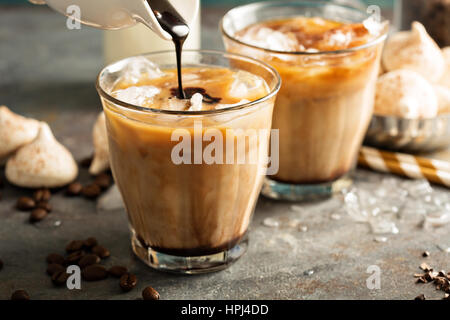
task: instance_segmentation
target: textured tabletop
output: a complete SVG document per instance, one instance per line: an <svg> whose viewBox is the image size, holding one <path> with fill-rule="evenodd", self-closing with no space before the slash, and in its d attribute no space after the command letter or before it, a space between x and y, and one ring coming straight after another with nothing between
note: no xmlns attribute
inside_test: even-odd
<svg viewBox="0 0 450 320"><path fill-rule="evenodd" d="M413 274L419 272L418 266L425 261L436 269L450 269L450 254L446 251L450 244L450 224L436 228L422 224L427 213L437 214L449 201L449 191L433 186L433 193L426 184L357 169L355 189L347 198L346 206L343 195L322 202L302 204L298 203L275 202L260 197L250 231L250 245L247 254L229 268L218 273L196 276L179 276L155 272L133 257L130 246L126 216L123 210L105 211L97 210L95 202L79 198L67 198L58 193L51 199L55 211L45 220L37 224L29 224L27 214L13 208L19 195L26 195L30 192L6 184L0 204L0 258L5 263L0 273L0 299L8 299L15 289L26 289L33 299L137 299L145 286L150 285L159 291L162 299L412 299L422 293L431 298L441 299L444 295L429 284L417 284ZM84 27L80 30L67 31L64 18L44 8L0 7L0 102L18 113L47 121L58 139L71 150L77 160L92 155L91 129L97 113L102 109L94 86L95 78L102 65L102 31ZM94 236L113 253L106 263L126 265L139 279L138 288L128 293L121 293L117 280L109 279L100 282L82 283L82 290L71 290L54 287L46 273L45 256L52 251L61 252L67 242L73 239L82 239ZM203 48L223 48L216 24L225 10L209 9L203 11ZM380 289L372 289L366 285L371 265L380 270ZM376 225L354 221L363 219L368 214L381 221ZM81 182L90 179L84 168L81 172ZM365 203L358 208L354 196ZM430 251L430 257L422 258L423 251Z"/></svg>

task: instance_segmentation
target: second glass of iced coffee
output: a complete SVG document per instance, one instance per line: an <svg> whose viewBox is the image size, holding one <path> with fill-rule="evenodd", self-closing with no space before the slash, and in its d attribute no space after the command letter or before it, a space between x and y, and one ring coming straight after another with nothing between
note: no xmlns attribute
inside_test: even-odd
<svg viewBox="0 0 450 320"><path fill-rule="evenodd" d="M272 128L279 130L279 172L266 178L262 192L266 196L279 199L302 200L328 196L350 184L349 174L356 164L357 155L372 115L376 81L379 70L379 61L388 26L377 18L353 8L318 1L312 2L261 2L234 8L225 15L221 23L221 28L226 48L230 52L245 54L267 62L280 73L283 83L275 104Z"/></svg>

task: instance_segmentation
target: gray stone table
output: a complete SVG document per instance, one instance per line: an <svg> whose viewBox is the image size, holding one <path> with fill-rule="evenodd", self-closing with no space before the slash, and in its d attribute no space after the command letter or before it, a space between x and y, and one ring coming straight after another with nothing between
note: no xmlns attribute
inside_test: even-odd
<svg viewBox="0 0 450 320"><path fill-rule="evenodd" d="M420 228L420 214L409 213L395 221L400 231L397 235L374 235L367 224L355 222L343 209L342 199L338 197L319 203L296 204L271 201L263 198L259 200L251 227L249 249L246 255L228 269L217 273L198 276L179 276L155 272L133 257L130 247L126 217L124 211L97 211L95 202L77 198L68 199L57 193L52 199L54 211L46 221L33 225L28 222L28 214L16 211L13 207L18 196L30 193L25 190L6 185L0 205L0 257L5 264L0 273L0 299L8 299L12 291L22 288L27 290L34 299L137 299L143 286L151 285L159 291L163 299L412 299L420 293L438 299L444 296L430 285L418 285L412 276L424 260L439 269L450 268L450 255L444 251L450 246L450 225L432 229ZM16 112L47 121L58 139L72 151L77 160L92 154L91 130L96 114L102 109L94 87L94 80L102 65L102 35L100 31L86 27L75 31L66 30L64 18L44 8L30 7L0 7L0 103L8 106ZM45 272L45 256L50 252L61 251L69 240L91 236L95 236L112 251L112 256L106 264L124 264L140 278L138 288L126 294L121 293L117 281L112 279L93 283L82 283L82 291L54 288ZM356 187L362 192L372 192L384 183L401 185L406 189L415 187L418 183L367 171L358 170L356 174ZM203 48L222 48L217 28L217 23L224 10L210 9L203 11ZM381 289L372 291L366 287L367 267L377 265L381 271ZM448 191L434 186L436 195L445 202L449 199ZM419 207L423 203L412 195L401 203L410 202ZM82 169L81 180L88 181L88 174ZM422 258L423 250L430 251L431 257ZM282 224L280 228L269 227L274 221ZM299 222L301 227L292 227L293 222Z"/></svg>

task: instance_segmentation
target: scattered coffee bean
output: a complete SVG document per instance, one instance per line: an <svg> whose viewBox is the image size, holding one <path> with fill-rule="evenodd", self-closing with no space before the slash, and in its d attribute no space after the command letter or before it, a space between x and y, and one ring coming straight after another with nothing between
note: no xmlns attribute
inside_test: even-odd
<svg viewBox="0 0 450 320"><path fill-rule="evenodd" d="M82 249L84 242L85 241L79 240L72 240L66 247L66 251L70 253L71 252L78 251Z"/></svg>
<svg viewBox="0 0 450 320"><path fill-rule="evenodd" d="M101 258L103 259L109 257L110 255L110 251L104 247L100 245L97 245L92 248L92 252L97 255Z"/></svg>
<svg viewBox="0 0 450 320"><path fill-rule="evenodd" d="M137 284L137 277L133 274L128 273L123 275L122 275L120 279L120 284L119 282L121 289L125 292L127 292L133 289Z"/></svg>
<svg viewBox="0 0 450 320"><path fill-rule="evenodd" d="M144 300L158 300L160 299L160 295L153 287L149 286L142 291L142 295Z"/></svg>
<svg viewBox="0 0 450 320"><path fill-rule="evenodd" d="M431 254L427 251L423 252L422 256L425 257L429 257L430 255Z"/></svg>
<svg viewBox="0 0 450 320"><path fill-rule="evenodd" d="M2 270L4 265L3 261L0 259L0 270Z"/></svg>
<svg viewBox="0 0 450 320"><path fill-rule="evenodd" d="M422 263L420 266L420 268L426 272L430 271L434 271L433 270L427 263Z"/></svg>
<svg viewBox="0 0 450 320"><path fill-rule="evenodd" d="M427 283L427 281L425 277L423 276L422 276L418 278L417 283Z"/></svg>
<svg viewBox="0 0 450 320"><path fill-rule="evenodd" d="M65 262L65 260L63 256L59 254L54 253L50 253L46 258L47 263L50 264L58 264L63 265Z"/></svg>
<svg viewBox="0 0 450 320"><path fill-rule="evenodd" d="M22 211L28 211L33 209L36 205L35 201L32 198L28 197L21 197L17 200L16 207L16 208Z"/></svg>
<svg viewBox="0 0 450 320"><path fill-rule="evenodd" d="M421 301L426 300L426 298L424 294L422 294L418 296L413 300L420 300Z"/></svg>
<svg viewBox="0 0 450 320"><path fill-rule="evenodd" d="M47 213L50 213L52 210L52 206L46 201L41 201L36 204L36 208L44 209Z"/></svg>
<svg viewBox="0 0 450 320"><path fill-rule="evenodd" d="M99 264L96 264L88 266L82 270L82 276L84 280L89 281L96 281L106 279L108 275L107 269L103 266Z"/></svg>
<svg viewBox="0 0 450 320"><path fill-rule="evenodd" d="M111 276L118 278L122 277L124 274L128 273L128 269L126 267L120 266L112 266L108 271Z"/></svg>
<svg viewBox="0 0 450 320"><path fill-rule="evenodd" d="M106 173L102 173L95 178L94 183L95 184L99 186L100 188L104 190L108 188L111 184L111 177Z"/></svg>
<svg viewBox="0 0 450 320"><path fill-rule="evenodd" d="M14 292L11 297L11 300L20 301L25 301L30 300L30 297L28 293L24 290L18 290Z"/></svg>
<svg viewBox="0 0 450 320"><path fill-rule="evenodd" d="M51 263L53 264L49 264L46 271L48 275L49 274L51 276L57 272L65 271L66 270L61 264Z"/></svg>
<svg viewBox="0 0 450 320"><path fill-rule="evenodd" d="M88 254L84 256L79 260L78 264L82 269L90 265L99 264L101 260L100 257L94 254Z"/></svg>
<svg viewBox="0 0 450 320"><path fill-rule="evenodd" d="M74 264L78 264L79 262L85 255L84 251L80 250L79 251L75 251L69 254L66 259L66 264L70 265Z"/></svg>
<svg viewBox="0 0 450 320"><path fill-rule="evenodd" d="M85 158L80 161L80 165L85 168L88 168L91 164L93 158L92 157L88 157L86 158Z"/></svg>
<svg viewBox="0 0 450 320"><path fill-rule="evenodd" d="M76 196L80 194L83 187L82 187L81 183L77 182L76 182L69 184L69 185L66 190L66 195L71 196Z"/></svg>
<svg viewBox="0 0 450 320"><path fill-rule="evenodd" d="M33 195L33 199L37 202L44 201L49 201L51 197L51 193L49 189L39 189L35 191Z"/></svg>
<svg viewBox="0 0 450 320"><path fill-rule="evenodd" d="M69 274L66 273L66 269L63 270L59 271L58 271L54 273L51 277L52 283L56 286L62 286L66 284L68 277L69 279Z"/></svg>
<svg viewBox="0 0 450 320"><path fill-rule="evenodd" d="M442 270L438 272L438 276L441 277L446 277L446 274L444 270Z"/></svg>
<svg viewBox="0 0 450 320"><path fill-rule="evenodd" d="M30 222L38 222L46 218L47 216L47 212L45 209L37 208L35 209L33 209L30 215L30 219L29 217Z"/></svg>
<svg viewBox="0 0 450 320"><path fill-rule="evenodd" d="M90 249L97 245L98 243L97 239L94 237L90 237L85 240L84 241L84 247L88 249Z"/></svg>
<svg viewBox="0 0 450 320"><path fill-rule="evenodd" d="M81 191L81 194L87 198L92 199L94 199L98 197L101 193L101 189L98 185L94 184L89 184L91 185L84 186Z"/></svg>

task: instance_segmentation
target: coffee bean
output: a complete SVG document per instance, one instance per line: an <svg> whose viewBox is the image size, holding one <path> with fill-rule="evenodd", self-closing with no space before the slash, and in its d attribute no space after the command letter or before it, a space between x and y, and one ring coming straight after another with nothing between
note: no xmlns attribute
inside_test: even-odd
<svg viewBox="0 0 450 320"><path fill-rule="evenodd" d="M110 255L110 251L104 247L100 245L97 245L92 248L92 252L97 255L101 258L103 259L109 257Z"/></svg>
<svg viewBox="0 0 450 320"><path fill-rule="evenodd" d="M118 278L122 277L124 274L128 273L128 269L126 267L120 266L112 266L108 271L111 276Z"/></svg>
<svg viewBox="0 0 450 320"><path fill-rule="evenodd" d="M79 240L72 240L66 247L66 251L70 253L71 252L78 251L82 249L84 242L85 241Z"/></svg>
<svg viewBox="0 0 450 320"><path fill-rule="evenodd" d="M31 213L29 218L30 222L38 222L46 218L47 216L47 211L43 209L39 208L35 208L37 209L33 209Z"/></svg>
<svg viewBox="0 0 450 320"><path fill-rule="evenodd" d="M81 183L77 182L76 182L69 184L69 185L66 190L66 195L71 196L76 196L80 194L83 187L82 187Z"/></svg>
<svg viewBox="0 0 450 320"><path fill-rule="evenodd" d="M37 202L44 201L49 201L51 197L51 193L49 189L39 189L35 191L33 195L33 199Z"/></svg>
<svg viewBox="0 0 450 320"><path fill-rule="evenodd" d="M90 199L94 199L98 197L101 193L101 189L98 185L94 184L89 184L91 185L84 186L81 191L81 194L85 197Z"/></svg>
<svg viewBox="0 0 450 320"><path fill-rule="evenodd" d="M148 286L142 291L142 295L144 300L158 300L160 299L160 295L155 289L150 286Z"/></svg>
<svg viewBox="0 0 450 320"><path fill-rule="evenodd" d="M127 273L123 275L122 275L120 279L120 284L119 282L121 289L125 292L127 292L133 289L137 284L137 277L133 274Z"/></svg>
<svg viewBox="0 0 450 320"><path fill-rule="evenodd" d="M97 245L98 243L97 239L94 237L90 237L85 240L84 241L84 247L88 249L90 249Z"/></svg>
<svg viewBox="0 0 450 320"><path fill-rule="evenodd" d="M47 213L50 213L52 210L52 206L46 201L41 201L36 204L36 208L44 209Z"/></svg>
<svg viewBox="0 0 450 320"><path fill-rule="evenodd" d="M99 264L96 264L88 266L82 270L82 276L84 280L89 281L96 281L106 279L108 275L107 269L103 266Z"/></svg>
<svg viewBox="0 0 450 320"><path fill-rule="evenodd" d="M82 269L90 265L92 265L100 263L101 260L100 257L94 254L88 254L84 256L79 260L78 264Z"/></svg>
<svg viewBox="0 0 450 320"><path fill-rule="evenodd" d="M46 258L47 263L50 264L58 264L63 265L65 261L64 257L62 255L54 253L50 253Z"/></svg>
<svg viewBox="0 0 450 320"><path fill-rule="evenodd" d="M66 270L61 264L51 263L53 264L49 264L46 271L48 275L49 274L51 276L57 272L60 272Z"/></svg>
<svg viewBox="0 0 450 320"><path fill-rule="evenodd" d="M69 274L67 274L65 268L64 270L58 271L54 273L51 277L52 283L56 286L62 286L66 284L68 277L69 279Z"/></svg>
<svg viewBox="0 0 450 320"><path fill-rule="evenodd" d="M30 297L28 293L24 290L18 290L14 292L11 297L11 300L20 301L25 301L30 300Z"/></svg>
<svg viewBox="0 0 450 320"><path fill-rule="evenodd" d="M66 259L66 263L67 265L78 264L79 262L85 255L84 251L80 250L79 251L75 251L69 254Z"/></svg>
<svg viewBox="0 0 450 320"><path fill-rule="evenodd" d="M104 190L108 188L111 184L111 177L106 173L102 173L95 178L94 183L95 184L99 186L100 188Z"/></svg>
<svg viewBox="0 0 450 320"><path fill-rule="evenodd" d="M32 198L28 197L21 197L17 200L16 207L16 208L22 211L28 211L34 208L35 208L36 204L34 200Z"/></svg>
<svg viewBox="0 0 450 320"><path fill-rule="evenodd" d="M426 298L424 294L421 294L414 299L415 300L423 300L421 301L426 300Z"/></svg>

